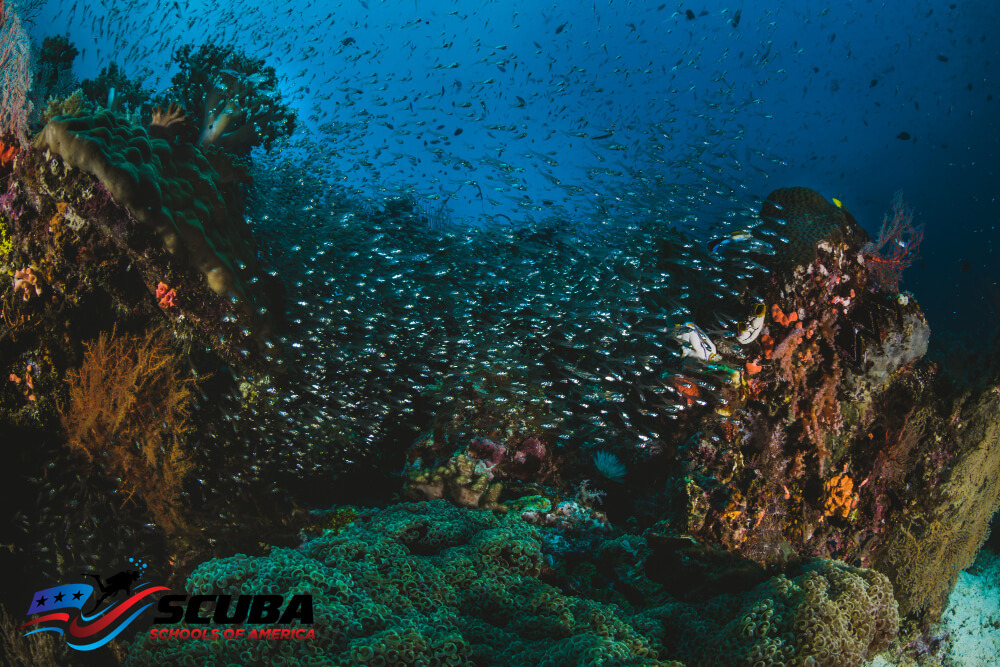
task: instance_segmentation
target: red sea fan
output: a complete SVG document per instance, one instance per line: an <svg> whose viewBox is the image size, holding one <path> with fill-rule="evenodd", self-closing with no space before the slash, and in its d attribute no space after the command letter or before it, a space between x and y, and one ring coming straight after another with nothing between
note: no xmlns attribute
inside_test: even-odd
<svg viewBox="0 0 1000 667"><path fill-rule="evenodd" d="M862 253L865 258L869 277L873 285L882 291L892 293L898 292L902 272L917 260L919 246L923 237L923 226L913 226L913 211L903 200L901 192L897 192L893 198L891 211L885 215L877 239L865 245L862 249Z"/></svg>

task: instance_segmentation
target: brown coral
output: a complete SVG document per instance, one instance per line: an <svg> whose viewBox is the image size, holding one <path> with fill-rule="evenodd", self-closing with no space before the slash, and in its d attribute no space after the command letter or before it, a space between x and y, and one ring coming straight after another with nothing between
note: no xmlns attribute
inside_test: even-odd
<svg viewBox="0 0 1000 667"><path fill-rule="evenodd" d="M159 105L153 110L152 119L149 125L148 129L150 136L168 140L180 134L184 131L187 118L181 106L176 103L172 103L165 109Z"/></svg>
<svg viewBox="0 0 1000 667"><path fill-rule="evenodd" d="M918 618L925 622L937 622L947 602L947 598L961 571L971 565L988 535L992 518L1000 505L1000 480L996 473L1000 466L1000 422L997 418L995 392L987 388L961 408L962 433L955 461L946 474L946 480L934 490L929 509L925 509L918 518L900 520L890 525L888 538L882 551L874 560L875 566L893 581L899 600L901 614Z"/></svg>
<svg viewBox="0 0 1000 667"><path fill-rule="evenodd" d="M443 498L447 499L461 507L474 508L491 508L495 506L502 486L499 482L491 484L494 474L488 464L465 453L459 453L437 468L430 469L419 467L419 461L407 471L407 479L404 485L404 495L408 498L433 500Z"/></svg>
<svg viewBox="0 0 1000 667"><path fill-rule="evenodd" d="M658 610L662 622L672 628L667 637L669 653L687 664L712 665L809 665L836 667L863 664L864 660L886 647L897 636L899 625L898 609L889 580L879 572L851 567L835 561L817 560L803 565L801 573L775 576L740 596L720 595L695 608L681 605L666 605Z"/></svg>

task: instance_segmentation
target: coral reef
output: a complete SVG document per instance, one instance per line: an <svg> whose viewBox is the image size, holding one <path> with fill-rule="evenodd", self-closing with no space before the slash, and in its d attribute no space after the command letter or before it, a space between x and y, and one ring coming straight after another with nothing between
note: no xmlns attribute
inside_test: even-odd
<svg viewBox="0 0 1000 667"><path fill-rule="evenodd" d="M460 507L475 508L490 508L495 506L502 487L500 483L491 484L494 474L488 461L476 458L467 453L461 453L454 456L442 465L432 469L421 468L419 458L407 472L407 478L404 488L404 496L415 499L422 498L432 500L446 497Z"/></svg>
<svg viewBox="0 0 1000 667"><path fill-rule="evenodd" d="M989 518L997 506L997 487L978 472L998 465L984 457L996 435L983 406L995 397L983 391L958 396L923 357L931 333L913 296L897 293L881 269L873 269L870 243L847 211L800 187L771 193L762 209L758 235L769 238L778 250L772 274L749 279L746 289L769 306L758 337L735 346L720 344L718 362L746 369L738 386L727 389L713 403L725 403L725 410L701 408L702 421L679 433L683 479L668 482L659 502L670 509L651 524L744 554L768 566L778 565L797 555L826 557L873 567L890 576L903 615L933 622L958 572L969 563L985 538ZM897 200L894 215L907 236L911 218ZM956 509L963 499L978 503L974 511Z"/></svg>
<svg viewBox="0 0 1000 667"><path fill-rule="evenodd" d="M61 116L49 122L34 142L39 148L25 167L32 187L56 200L59 216L49 227L59 229L73 256L84 248L93 256L98 248L123 256L144 275L141 290L151 294L164 279L185 297L184 321L192 335L239 363L251 362L266 350L269 323L266 293L249 285L259 277L253 241L241 218L242 196L222 184L217 173L197 148L150 138L145 131L103 111L92 115ZM54 277L64 298L75 299L78 291L62 276ZM74 243L77 237L89 237L92 245ZM112 289L119 291L130 281L118 280ZM77 275L80 270L70 267L57 267ZM46 160L44 155L60 156L61 160Z"/></svg>
<svg viewBox="0 0 1000 667"><path fill-rule="evenodd" d="M84 80L79 84L84 97L95 106L134 120L149 117L152 92L143 88L126 74L116 63L112 62L103 68L96 78Z"/></svg>
<svg viewBox="0 0 1000 667"><path fill-rule="evenodd" d="M567 561L544 550L542 532L515 516L499 517L490 511L461 509L441 500L399 505L361 513L353 524L306 541L296 549L275 549L266 557L233 556L204 563L193 571L185 588L194 595L220 591L313 595L316 611L316 640L308 642L255 642L248 644L217 639L180 643L140 636L128 650L128 664L182 664L207 661L320 660L337 664L412 664L423 660L445 664L617 664L731 665L781 660L820 665L855 665L884 646L897 634L898 617L888 581L880 574L828 561L815 561L737 593L716 595L703 602L682 601L665 592L665 586L645 576L642 562L655 556L640 538L608 540L598 552L614 571L651 593L647 600L604 602L566 591ZM589 592L590 584L577 573L575 589Z"/></svg>
<svg viewBox="0 0 1000 667"><path fill-rule="evenodd" d="M52 98L34 146L0 145L0 429L39 447L17 453L17 491L41 499L30 521L23 503L15 513L25 529L54 536L41 561L53 573L71 557L97 561L110 550L157 550L165 581L190 575L187 592L314 594L322 633L315 643L135 642L132 662L290 661L480 664L743 664L748 663L857 664L892 641L900 621L933 622L956 575L980 546L1000 497L996 414L1000 376L961 392L924 359L931 332L914 296L898 291L900 273L914 257L920 233L900 199L873 242L844 207L805 187L771 192L742 242L710 244L661 215L580 229L561 220L473 231L433 224L412 199L358 202L294 165L268 163L262 152L293 130L295 117L278 95L275 70L230 48L180 48L173 90L154 99L111 66L77 93ZM58 86L74 49L65 40L48 44ZM400 494L416 503L356 511L360 502L384 503ZM67 525L80 513L101 517L92 526ZM352 506L309 513L334 501Z"/></svg>
<svg viewBox="0 0 1000 667"><path fill-rule="evenodd" d="M263 436L249 442L257 424L234 416L245 408L258 414L269 400L242 401L240 383L259 388L262 397L273 395L280 350L267 334L273 321L268 292L278 281L259 270L252 236L243 219L245 190L222 178L197 146L171 140L176 114L166 119L168 137L156 138L107 109L94 114L82 91L49 105L58 115L36 138L41 148L19 146L8 136L0 150L0 412L3 442L33 444L10 448L11 465L4 482L14 496L2 528L11 567L31 565L44 577L62 577L68 562L97 568L126 552L153 564L150 575L170 582L219 548L259 548L256 536L267 532L274 543L293 539L305 514L289 507L289 497L271 476L286 463L265 453L277 444ZM62 40L49 43L61 68L72 57L72 45Z"/></svg>
<svg viewBox="0 0 1000 667"><path fill-rule="evenodd" d="M336 664L411 664L422 659L447 664L577 664L581 663L655 664L656 644L627 622L628 616L596 602L569 597L538 579L544 566L538 530L516 518L502 519L487 511L464 510L440 501L393 506L380 511L363 513L355 524L308 541L295 550L276 549L267 557L250 558L240 555L203 564L192 573L186 588L192 593L208 593L222 588L242 592L308 592L314 596L317 630L315 642L263 642L240 646L220 640L183 644L141 638L129 649L129 664L182 664L187 660L223 659L253 662L281 655L286 659L319 660Z"/></svg>
<svg viewBox="0 0 1000 667"><path fill-rule="evenodd" d="M916 616L925 623L936 621L947 602L947 598L960 572L971 565L989 532L991 519L1000 507L1000 485L996 473L1000 466L1000 423L996 416L1000 407L1000 392L994 390L968 397L956 407L955 421L962 424L959 437L961 445L953 455L953 463L927 486L932 496L926 499L927 513L902 513L888 530L884 547L874 562L875 567L889 575L893 581L902 614ZM932 452L925 461L930 473L935 470ZM1000 373L994 372L995 381L1000 379Z"/></svg>
<svg viewBox="0 0 1000 667"><path fill-rule="evenodd" d="M870 277L871 265L863 251L869 239L846 209L805 188L773 192L763 206L758 234L776 248L770 271L746 275L743 300L751 309L736 332L709 333L690 322L675 335L677 355L665 363L660 376L677 397L673 406L661 405L660 412L676 416L669 437L659 437L628 479L627 493L608 482L607 517L638 532L648 527L743 554L768 567L777 567L801 557L820 557L882 568L896 586L903 613L932 621L944 592L981 543L996 502L992 485L971 475L972 461L983 463L968 410L974 395L956 396L923 358L931 332L913 296L888 291L882 279ZM571 424L547 417L548 408L531 422L532 404L525 392L508 397L502 411L493 411L473 391L441 412L434 433L418 438L409 451L406 488L413 498L447 498L473 508L489 486L503 480L503 487L488 505L513 510L540 526L555 525L572 497L568 487L594 465L586 447L547 446L529 475L513 466L518 448L535 437L558 444ZM916 531L931 516L949 526L940 535L962 535L919 557L908 551L936 540L911 539L901 526ZM955 525L955 493L977 498L983 507L963 530ZM687 333L696 331L712 355L686 355ZM577 370L577 376L596 383L593 377ZM751 324L757 335L742 335Z"/></svg>
<svg viewBox="0 0 1000 667"><path fill-rule="evenodd" d="M859 665L891 643L898 631L898 615L891 585L885 576L872 570L859 570L834 561L817 561L800 567L801 574L793 576L778 575L741 597L724 595L693 607L688 613L670 615L675 641L676 656L688 665L717 665L772 664Z"/></svg>
<svg viewBox="0 0 1000 667"><path fill-rule="evenodd" d="M60 117L49 122L34 142L35 147L60 157L67 165L95 176L118 203L126 207L135 218L155 231L169 253L185 253L188 262L205 276L210 287L218 294L231 294L244 298L244 291L234 273L233 262L252 260L252 246L240 234L215 181L214 171L201 154L194 150L184 152L156 139L150 139L144 129L121 122L113 113L101 112L91 116Z"/></svg>

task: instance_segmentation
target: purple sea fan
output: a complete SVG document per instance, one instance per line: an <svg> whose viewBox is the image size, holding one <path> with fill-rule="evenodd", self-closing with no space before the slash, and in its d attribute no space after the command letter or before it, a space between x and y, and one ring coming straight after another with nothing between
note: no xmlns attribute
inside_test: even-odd
<svg viewBox="0 0 1000 667"><path fill-rule="evenodd" d="M599 451L593 457L593 462L597 470L601 475L609 480L616 482L622 482L627 472L625 465L613 454L605 451Z"/></svg>

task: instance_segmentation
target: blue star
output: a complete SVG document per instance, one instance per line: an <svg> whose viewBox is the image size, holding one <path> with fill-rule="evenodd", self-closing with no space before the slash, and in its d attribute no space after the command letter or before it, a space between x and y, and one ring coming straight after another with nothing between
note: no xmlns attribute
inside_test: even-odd
<svg viewBox="0 0 1000 667"><path fill-rule="evenodd" d="M36 601L36 605L38 606L42 606L46 603L47 599L46 597L42 596Z"/></svg>

